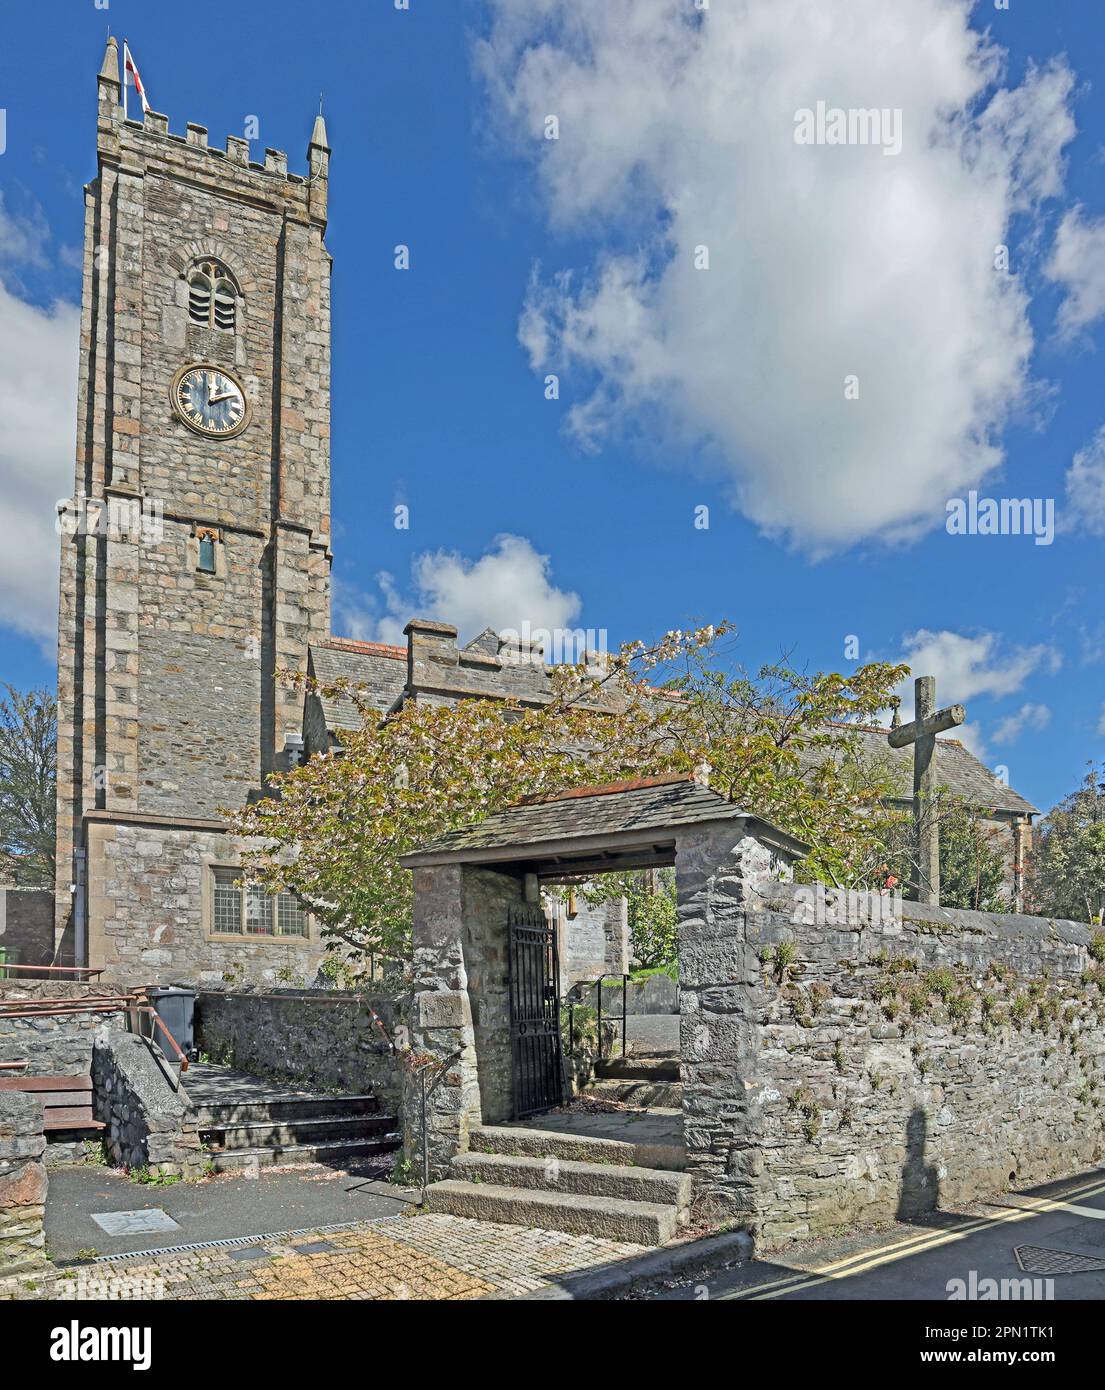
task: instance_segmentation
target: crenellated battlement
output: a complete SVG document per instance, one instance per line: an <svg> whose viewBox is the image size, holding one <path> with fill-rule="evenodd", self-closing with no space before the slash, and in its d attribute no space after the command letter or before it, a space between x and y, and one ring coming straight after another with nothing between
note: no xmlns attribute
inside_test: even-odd
<svg viewBox="0 0 1105 1390"><path fill-rule="evenodd" d="M307 173L289 172L287 152L266 146L263 162L251 159L251 142L248 138L227 134L224 148L209 143L208 127L188 121L183 134L170 130L168 115L150 110L141 119L124 118L117 40L109 37L98 81L99 126L98 147L101 157L120 158L126 150L146 159L177 153L211 160L211 173L223 181L230 166L271 183L274 179L290 185L316 185L328 179L330 151L324 117L317 115L307 149ZM312 199L312 212L325 219L325 188L318 189L323 196L320 210L317 199Z"/></svg>

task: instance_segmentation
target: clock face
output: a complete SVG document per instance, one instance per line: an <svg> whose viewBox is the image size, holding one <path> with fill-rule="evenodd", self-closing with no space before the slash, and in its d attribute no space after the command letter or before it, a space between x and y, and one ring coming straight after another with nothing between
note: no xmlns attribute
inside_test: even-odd
<svg viewBox="0 0 1105 1390"><path fill-rule="evenodd" d="M250 409L243 389L234 377L221 368L202 364L182 369L174 379L170 392L173 408L185 424L198 433L215 438L225 438L238 434L249 423Z"/></svg>

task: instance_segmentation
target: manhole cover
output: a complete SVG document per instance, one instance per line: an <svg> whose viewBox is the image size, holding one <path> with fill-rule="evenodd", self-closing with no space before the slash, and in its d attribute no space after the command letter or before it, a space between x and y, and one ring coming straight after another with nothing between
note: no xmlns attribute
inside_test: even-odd
<svg viewBox="0 0 1105 1390"><path fill-rule="evenodd" d="M118 1236L175 1230L180 1229L179 1224L162 1209L144 1209L132 1211L91 1213L94 1222L109 1235Z"/></svg>
<svg viewBox="0 0 1105 1390"><path fill-rule="evenodd" d="M1021 1269L1028 1274L1045 1275L1072 1274L1083 1272L1105 1271L1105 1258L1032 1246L1023 1246L1014 1248L1014 1254Z"/></svg>
<svg viewBox="0 0 1105 1390"><path fill-rule="evenodd" d="M270 1252L263 1246L254 1246L227 1251L229 1258L236 1260L245 1261L270 1257Z"/></svg>

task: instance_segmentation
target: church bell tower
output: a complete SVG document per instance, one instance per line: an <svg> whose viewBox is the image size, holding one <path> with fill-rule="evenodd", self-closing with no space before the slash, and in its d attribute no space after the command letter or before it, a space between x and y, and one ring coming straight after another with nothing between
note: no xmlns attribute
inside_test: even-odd
<svg viewBox="0 0 1105 1390"><path fill-rule="evenodd" d="M330 259L324 244L330 152L323 117L315 120L304 174L289 172L286 154L271 148L255 163L248 140L232 135L217 149L199 124L171 133L167 117L148 110L141 120L123 118L118 47L111 38L98 77L97 177L86 189L76 468L73 496L59 506L60 533L57 958L103 965L131 979L181 971L212 960L200 907L205 864L229 855L218 812L261 794L268 772L285 764L285 740L302 729L302 697L278 684L277 671L304 667L308 643L328 638L330 611Z"/></svg>

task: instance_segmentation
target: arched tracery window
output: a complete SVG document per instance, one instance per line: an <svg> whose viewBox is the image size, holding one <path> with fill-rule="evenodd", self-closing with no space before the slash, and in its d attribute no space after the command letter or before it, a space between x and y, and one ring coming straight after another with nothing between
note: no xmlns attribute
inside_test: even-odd
<svg viewBox="0 0 1105 1390"><path fill-rule="evenodd" d="M188 273L188 310L190 319L198 324L227 331L235 330L238 293L235 282L223 263L213 258L207 258L196 263Z"/></svg>

